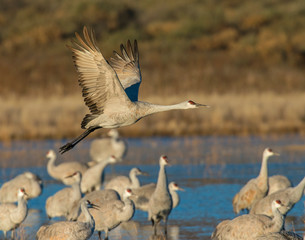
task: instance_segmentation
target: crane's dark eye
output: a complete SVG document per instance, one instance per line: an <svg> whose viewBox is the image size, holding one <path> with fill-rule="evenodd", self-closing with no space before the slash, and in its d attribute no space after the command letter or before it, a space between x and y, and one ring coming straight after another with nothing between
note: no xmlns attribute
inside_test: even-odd
<svg viewBox="0 0 305 240"><path fill-rule="evenodd" d="M194 104L196 103L190 100L187 102L192 105L196 105Z"/></svg>

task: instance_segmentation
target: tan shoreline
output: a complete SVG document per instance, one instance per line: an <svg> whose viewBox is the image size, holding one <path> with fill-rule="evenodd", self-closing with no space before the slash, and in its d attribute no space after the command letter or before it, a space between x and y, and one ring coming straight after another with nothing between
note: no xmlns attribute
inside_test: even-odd
<svg viewBox="0 0 305 240"><path fill-rule="evenodd" d="M134 137L160 135L180 136L187 135L233 135L298 133L305 134L305 93L300 93L281 95L270 93L259 94L253 93L254 94L238 95L229 94L221 95L210 95L188 94L184 96L167 97L166 99L159 97L148 97L143 100L155 103L166 104L170 104L190 99L202 103L210 105L211 109L201 109L181 111L173 111L165 113L160 113L153 116L146 117L134 125L120 129L123 136ZM9 141L15 139L50 139L73 138L83 131L80 127L80 123L87 109L82 100L81 96L77 94L72 96L55 96L47 98L38 97L38 98L29 97L0 99L0 109L2 114L0 116L0 140L5 141ZM99 133L93 133L92 136Z"/></svg>

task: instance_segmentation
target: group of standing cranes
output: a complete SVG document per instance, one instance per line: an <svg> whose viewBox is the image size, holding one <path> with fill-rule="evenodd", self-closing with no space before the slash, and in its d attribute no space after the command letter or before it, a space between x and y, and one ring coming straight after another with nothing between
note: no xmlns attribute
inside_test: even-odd
<svg viewBox="0 0 305 240"><path fill-rule="evenodd" d="M305 183L305 176L297 186L293 187L288 178L282 175L268 176L268 161L271 156L279 156L279 154L274 152L270 148L266 148L264 151L259 175L255 178L249 180L233 198L232 204L234 212L237 214L242 210L246 210L249 214L243 214L231 220L225 220L218 224L215 230L212 234L212 240L260 240L264 239L295 240L302 240L304 238L292 232L285 231L284 226L286 215L299 200L300 200L304 193Z"/></svg>
<svg viewBox="0 0 305 240"><path fill-rule="evenodd" d="M152 222L154 231L157 236L157 227L162 219L165 223L164 232L167 233L167 222L170 211L179 204L179 196L176 191L182 190L175 181L168 184L165 166L168 165L168 158L164 155L160 156L159 163L160 169L156 183L150 183L146 185L141 185L138 175L149 175L145 172L143 172L138 168L132 168L128 176L116 176L104 184L102 181L103 170L99 170L99 174L92 174L90 170L102 163L107 164L110 158L116 160L115 156L105 157L104 162L100 157L100 162L95 162L95 165L91 162L80 164L74 161L59 163L55 163L56 155L53 150L49 150L46 154L48 161L46 168L49 175L56 180L60 181L63 185L68 185L47 198L45 205L46 214L49 219L54 218L65 218L66 221L56 222L50 225L45 225L41 226L36 235L38 240L56 239L89 239L92 235L97 230L99 239L102 239L102 232L105 232L104 240L109 238L109 232L121 224L130 220L137 209L147 212L148 220ZM9 209L0 214L0 228L6 236L6 232L17 228L24 220L27 214L27 200L34 197L38 197L42 190L40 188L39 195L33 196L32 189L34 184L24 180L27 178L35 180L42 185L41 179L37 176L29 172L25 172L2 185L0 192L5 196L18 195L10 201L13 202L18 201L17 205L10 203L5 203L5 199L2 199L1 209ZM94 188L82 189L83 177L89 172L86 183L90 180L95 183L99 181L99 188ZM16 190L16 186L25 186L20 187ZM28 189L29 194L24 189ZM118 138L117 132L115 137ZM93 147L94 141L91 142Z"/></svg>

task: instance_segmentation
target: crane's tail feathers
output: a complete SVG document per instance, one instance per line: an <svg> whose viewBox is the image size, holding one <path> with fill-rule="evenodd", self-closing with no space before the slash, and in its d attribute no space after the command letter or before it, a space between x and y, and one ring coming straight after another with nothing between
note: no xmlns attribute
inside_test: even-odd
<svg viewBox="0 0 305 240"><path fill-rule="evenodd" d="M100 115L92 114L86 114L82 121L81 126L81 128L86 129L86 125L94 119Z"/></svg>
<svg viewBox="0 0 305 240"><path fill-rule="evenodd" d="M89 128L75 139L73 141L69 142L63 146L59 148L61 149L58 151L62 154L70 150L71 149L78 143L92 132L97 129L102 127L89 127Z"/></svg>

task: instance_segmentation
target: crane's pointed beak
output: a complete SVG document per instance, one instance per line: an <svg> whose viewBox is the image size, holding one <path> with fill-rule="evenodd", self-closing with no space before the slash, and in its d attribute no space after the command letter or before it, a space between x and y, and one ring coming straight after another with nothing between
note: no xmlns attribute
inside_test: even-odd
<svg viewBox="0 0 305 240"><path fill-rule="evenodd" d="M184 191L186 190L178 186L178 190L180 191Z"/></svg>
<svg viewBox="0 0 305 240"><path fill-rule="evenodd" d="M98 210L101 208L97 205L92 203L91 203L91 208Z"/></svg>
<svg viewBox="0 0 305 240"><path fill-rule="evenodd" d="M141 171L141 175L145 176L149 176L149 173Z"/></svg>
<svg viewBox="0 0 305 240"><path fill-rule="evenodd" d="M197 103L195 103L196 107L203 107L210 108L210 106L208 105Z"/></svg>
<svg viewBox="0 0 305 240"><path fill-rule="evenodd" d="M63 177L65 178L69 178L73 177L76 173L73 173L73 174Z"/></svg>

